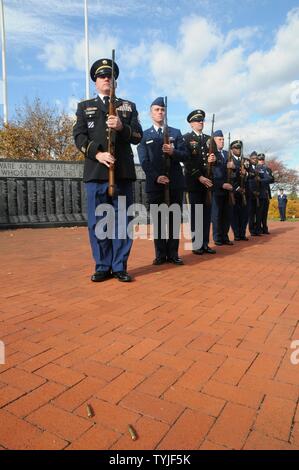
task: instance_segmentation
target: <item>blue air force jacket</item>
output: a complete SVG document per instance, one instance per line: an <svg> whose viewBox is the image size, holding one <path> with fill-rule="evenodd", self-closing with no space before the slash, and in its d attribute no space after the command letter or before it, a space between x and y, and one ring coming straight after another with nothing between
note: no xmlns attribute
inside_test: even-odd
<svg viewBox="0 0 299 470"><path fill-rule="evenodd" d="M163 140L163 135L159 136L153 125L152 127L144 131L142 139L137 149L140 163L146 175L146 192L158 192L164 190L164 185L157 183L157 178L162 175L165 175L165 159L162 152ZM170 171L169 175L170 183L170 189L181 190L185 190L185 183L182 168L180 162L185 162L188 157L188 153L181 133L179 129L168 127L170 142L174 147L174 152L172 156L170 156Z"/></svg>

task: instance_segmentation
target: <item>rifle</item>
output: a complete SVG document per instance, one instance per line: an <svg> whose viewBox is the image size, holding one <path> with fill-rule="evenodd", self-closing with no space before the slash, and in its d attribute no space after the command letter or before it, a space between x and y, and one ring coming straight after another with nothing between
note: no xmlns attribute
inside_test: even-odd
<svg viewBox="0 0 299 470"><path fill-rule="evenodd" d="M228 162L233 162L233 158L232 153L230 147L230 134L229 132L228 143ZM232 176L233 170L230 168L228 168L227 171L227 183L231 185L232 185ZM235 196L233 192L234 191L229 191L229 205L234 206L235 204Z"/></svg>
<svg viewBox="0 0 299 470"><path fill-rule="evenodd" d="M247 203L245 191L245 176L243 173L245 169L244 161L243 144L242 144L240 168L241 172L240 173L240 187L242 191L242 206L246 207Z"/></svg>
<svg viewBox="0 0 299 470"><path fill-rule="evenodd" d="M167 111L167 95L165 98L165 114L163 128L163 144L168 144L170 143L169 134L168 124ZM165 161L165 174L169 179L170 173L170 167L171 165L170 158L169 154L163 152L163 156ZM164 185L164 201L167 206L171 205L170 204L170 192L169 183L168 183Z"/></svg>
<svg viewBox="0 0 299 470"><path fill-rule="evenodd" d="M111 80L110 93L109 108L108 115L117 116L116 110L115 101L115 87L116 89L114 74L115 55L115 51L113 48L112 53L112 76ZM115 163L111 163L109 167L108 184L108 195L112 198L115 194ZM108 128L108 151L111 155L115 157L116 130Z"/></svg>
<svg viewBox="0 0 299 470"><path fill-rule="evenodd" d="M216 144L213 136L214 132L215 114L213 114L212 121L211 135L209 141L209 146L208 155L209 155L216 152ZM211 180L213 176L212 168L214 164L208 162L207 178ZM206 199L206 203L211 206L212 201L211 188L207 189Z"/></svg>
<svg viewBox="0 0 299 470"><path fill-rule="evenodd" d="M260 207L259 194L260 196L260 178L259 173L257 167L259 165L256 165L255 168L255 177L254 175L256 186L256 191L254 191L254 193L256 200L256 206L259 207Z"/></svg>

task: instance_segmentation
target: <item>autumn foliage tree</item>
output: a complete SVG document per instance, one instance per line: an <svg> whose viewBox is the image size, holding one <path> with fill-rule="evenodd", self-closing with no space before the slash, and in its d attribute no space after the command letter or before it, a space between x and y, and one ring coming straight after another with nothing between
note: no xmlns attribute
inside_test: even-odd
<svg viewBox="0 0 299 470"><path fill-rule="evenodd" d="M271 168L276 182L272 185L272 190L277 191L282 186L286 191L290 193L295 197L297 193L297 189L299 185L299 175L297 170L289 168L280 160L276 157L267 160L266 164Z"/></svg>
<svg viewBox="0 0 299 470"><path fill-rule="evenodd" d="M16 118L0 128L0 156L7 158L14 159L47 160L81 160L83 157L74 146L72 134L73 119L64 112L59 112L58 108L43 104L38 97L32 104L25 102L24 106L16 110Z"/></svg>

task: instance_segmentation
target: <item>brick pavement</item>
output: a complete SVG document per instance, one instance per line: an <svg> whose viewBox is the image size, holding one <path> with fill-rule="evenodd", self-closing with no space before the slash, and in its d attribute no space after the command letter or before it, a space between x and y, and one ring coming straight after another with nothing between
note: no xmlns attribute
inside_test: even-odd
<svg viewBox="0 0 299 470"><path fill-rule="evenodd" d="M271 235L236 244L232 247L219 247L217 255L197 257L188 252L182 253L186 266L180 267L170 266L152 267L153 249L152 241L136 240L130 259L130 272L137 280L129 285L110 280L100 285L89 281L92 268L86 228L5 231L0 233L1 277L0 308L0 338L6 345L6 364L0 367L0 448L13 449L299 449L299 366L290 364L291 340L299 340L299 249L299 223L271 222ZM128 424L133 424L140 438L132 442L127 430ZM86 403L92 404L95 416L87 418Z"/></svg>

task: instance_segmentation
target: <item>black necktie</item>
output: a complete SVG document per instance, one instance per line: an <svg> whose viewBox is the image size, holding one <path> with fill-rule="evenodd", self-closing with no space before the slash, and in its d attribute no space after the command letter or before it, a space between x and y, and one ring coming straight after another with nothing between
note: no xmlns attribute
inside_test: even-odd
<svg viewBox="0 0 299 470"><path fill-rule="evenodd" d="M162 135L162 128L161 127L157 129L159 130L157 131L160 138Z"/></svg>
<svg viewBox="0 0 299 470"><path fill-rule="evenodd" d="M104 95L103 100L105 107L107 113L109 109L109 104L110 98L109 96L105 96Z"/></svg>

